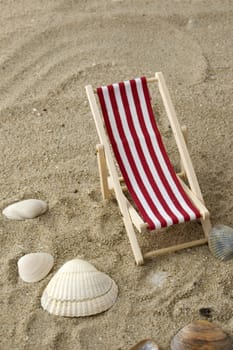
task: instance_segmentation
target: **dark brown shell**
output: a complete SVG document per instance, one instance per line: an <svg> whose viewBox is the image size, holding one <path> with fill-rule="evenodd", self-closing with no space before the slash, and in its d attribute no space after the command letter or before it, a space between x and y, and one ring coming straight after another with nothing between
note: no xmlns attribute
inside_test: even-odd
<svg viewBox="0 0 233 350"><path fill-rule="evenodd" d="M158 346L150 339L145 339L141 341L129 349L130 350L159 350Z"/></svg>
<svg viewBox="0 0 233 350"><path fill-rule="evenodd" d="M205 320L199 320L193 322L189 324L183 328L176 334L171 343L171 350L233 350L233 339L223 331L220 327Z"/></svg>

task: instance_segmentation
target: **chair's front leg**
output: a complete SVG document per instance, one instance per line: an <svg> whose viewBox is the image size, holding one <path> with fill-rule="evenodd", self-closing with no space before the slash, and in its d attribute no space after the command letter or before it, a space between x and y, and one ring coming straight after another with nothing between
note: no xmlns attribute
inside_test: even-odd
<svg viewBox="0 0 233 350"><path fill-rule="evenodd" d="M204 219L202 218L200 219L204 233L206 238L208 239L208 236L212 226L211 227L211 222L209 217L208 217Z"/></svg>

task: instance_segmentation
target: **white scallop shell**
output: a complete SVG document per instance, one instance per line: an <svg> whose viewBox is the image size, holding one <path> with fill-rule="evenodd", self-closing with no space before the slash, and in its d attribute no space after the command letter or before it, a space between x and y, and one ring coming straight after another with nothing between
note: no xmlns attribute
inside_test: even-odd
<svg viewBox="0 0 233 350"><path fill-rule="evenodd" d="M33 253L27 254L22 257L18 260L18 269L19 275L23 281L28 282L35 282L39 281L45 277L49 272L52 269L54 262L53 256L47 253L39 252L37 253Z"/></svg>
<svg viewBox="0 0 233 350"><path fill-rule="evenodd" d="M118 292L118 288L115 282L107 275L99 271L92 264L80 259L74 259L64 264L52 278L43 293L41 299L42 307L50 313L61 316L75 317L92 315L95 314L100 313L108 309L115 303Z"/></svg>
<svg viewBox="0 0 233 350"><path fill-rule="evenodd" d="M44 213L47 209L48 208L47 203L41 200L35 199L27 199L12 204L6 207L2 212L7 218L17 220L31 219L36 217Z"/></svg>

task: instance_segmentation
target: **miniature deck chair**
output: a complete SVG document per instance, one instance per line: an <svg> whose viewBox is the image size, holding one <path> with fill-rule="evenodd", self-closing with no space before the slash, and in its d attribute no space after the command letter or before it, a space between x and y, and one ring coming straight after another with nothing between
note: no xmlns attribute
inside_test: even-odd
<svg viewBox="0 0 233 350"><path fill-rule="evenodd" d="M137 264L143 264L145 258L149 258L159 255L204 244L208 241L208 233L211 227L208 210L206 209L197 179L191 161L185 139L185 135L180 126L165 83L162 73L158 72L153 78L148 79L144 77L98 88L95 92L90 85L86 86L86 90L91 109L95 122L100 141L97 151L102 193L104 200L114 193L120 209L131 246ZM142 254L133 225L141 232L148 230L155 230L175 224L182 223L191 220L200 220L204 233L204 238L155 250ZM157 83L177 146L179 151L183 170L181 174L176 174L169 159L164 146L152 111L151 100L147 84L152 82ZM130 194L135 205L131 205L124 192L125 186ZM114 154L122 174L119 178L113 155ZM182 174L187 179L189 186L182 180ZM96 92L99 99L99 105L94 97ZM99 106L101 107L103 118L100 113Z"/></svg>

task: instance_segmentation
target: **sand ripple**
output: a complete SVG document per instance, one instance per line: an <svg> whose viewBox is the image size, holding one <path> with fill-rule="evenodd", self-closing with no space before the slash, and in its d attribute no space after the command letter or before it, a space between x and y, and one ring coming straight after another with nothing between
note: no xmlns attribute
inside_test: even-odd
<svg viewBox="0 0 233 350"><path fill-rule="evenodd" d="M0 73L0 117L1 209L15 201L28 198L39 198L49 203L49 212L33 221L13 222L2 217L0 228L1 309L0 350L63 349L97 350L110 349L126 350L143 338L154 338L164 350L169 348L170 340L179 329L192 320L200 317L199 308L212 308L211 320L221 324L226 331L232 332L232 262L223 264L213 258L206 247L158 258L142 267L136 268L120 215L114 200L102 202L94 147L98 141L84 89L87 84L99 85L143 75L151 76L156 71L163 71L181 122L187 124L190 130L190 151L207 205L212 214L213 221L232 226L232 165L230 161L233 149L232 98L233 91L232 42L232 2L227 0L201 1L197 0L99 1L67 0L33 1L26 0L15 2L0 1ZM54 273L65 261L78 256L86 259L111 276L119 285L119 297L114 307L102 315L81 319L70 319L51 316L40 308L40 296L50 277L32 285L25 284L18 277L16 265L20 255L37 251L47 251L55 257ZM175 241L196 238L200 232L199 224L193 224L187 229L182 226L155 236L139 237L140 244L146 249ZM166 130L166 140L171 141L168 124L162 122L160 126ZM156 100L158 120L163 118L160 101ZM159 275L160 279L153 285L150 277Z"/></svg>

